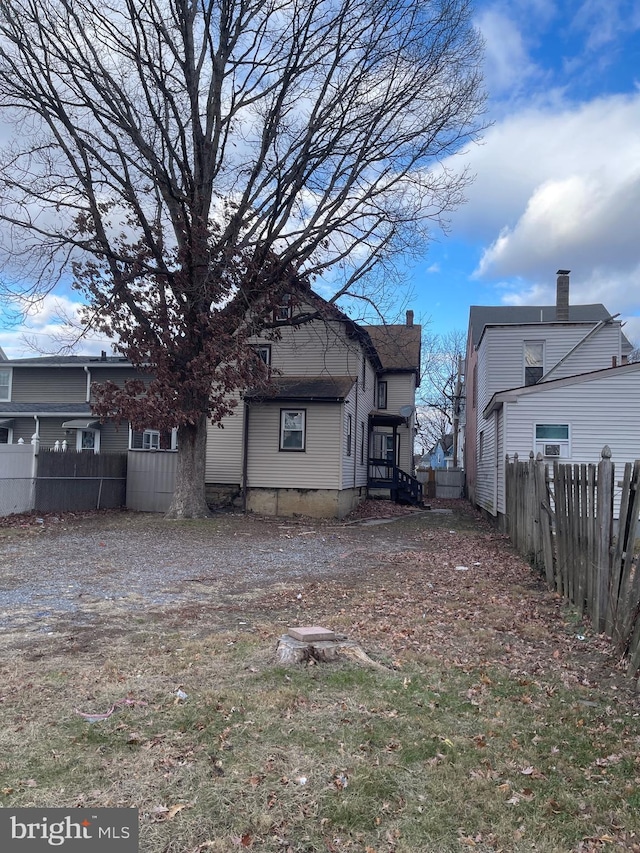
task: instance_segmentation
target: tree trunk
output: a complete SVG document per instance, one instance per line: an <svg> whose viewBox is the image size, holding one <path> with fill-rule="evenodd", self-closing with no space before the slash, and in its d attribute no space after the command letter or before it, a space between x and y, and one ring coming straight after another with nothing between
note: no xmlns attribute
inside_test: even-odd
<svg viewBox="0 0 640 853"><path fill-rule="evenodd" d="M171 504L166 514L167 518L177 519L188 518L205 518L211 515L205 497L205 478L207 419L203 414L195 425L186 425L179 428L178 435L178 454L175 487Z"/></svg>

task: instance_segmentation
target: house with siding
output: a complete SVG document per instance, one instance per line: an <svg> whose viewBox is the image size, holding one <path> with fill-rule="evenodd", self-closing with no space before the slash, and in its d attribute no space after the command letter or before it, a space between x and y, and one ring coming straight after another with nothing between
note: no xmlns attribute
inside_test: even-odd
<svg viewBox="0 0 640 853"><path fill-rule="evenodd" d="M307 288L301 297L287 301L280 311L277 336L253 339L257 355L269 365L273 379L269 391L236 393L236 408L219 424L208 429L205 479L211 503L240 496L247 510L282 515L301 514L342 517L354 508L374 485L398 499L420 500L419 484L413 478L413 440L415 432L415 393L419 380L421 330L408 311L405 325L360 326ZM0 365L0 443L30 442L35 435L43 447L63 446L85 452L128 452L171 451L176 449L176 432L164 434L152 429L134 433L127 425L100 421L92 415L92 384L110 380L120 385L138 375L125 359L103 355L97 357L68 356L3 361ZM309 322L295 322L300 316L313 314Z"/></svg>
<svg viewBox="0 0 640 853"><path fill-rule="evenodd" d="M556 304L552 306L471 306L465 368L466 385L465 465L468 496L472 503L500 520L504 515L504 467L506 455L528 458L531 451L542 454L545 459L579 463L598 462L603 445L610 445L615 461L626 462L638 457L640 450L640 422L633 412L633 401L640 398L640 366L627 363L632 347L622 331L622 323L601 304L569 305L569 272L560 270L557 279Z"/></svg>

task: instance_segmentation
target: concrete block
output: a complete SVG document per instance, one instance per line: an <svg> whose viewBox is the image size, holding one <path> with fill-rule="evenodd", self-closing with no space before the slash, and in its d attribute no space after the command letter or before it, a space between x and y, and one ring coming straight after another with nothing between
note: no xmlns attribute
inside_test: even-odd
<svg viewBox="0 0 640 853"><path fill-rule="evenodd" d="M299 627L289 628L287 632L290 637L301 642L309 643L326 641L330 641L334 640L336 636L334 632L325 628L317 626L297 626Z"/></svg>

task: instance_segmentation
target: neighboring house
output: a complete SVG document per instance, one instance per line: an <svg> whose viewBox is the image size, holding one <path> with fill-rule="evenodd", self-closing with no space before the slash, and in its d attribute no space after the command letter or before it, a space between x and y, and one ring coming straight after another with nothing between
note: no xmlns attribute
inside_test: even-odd
<svg viewBox="0 0 640 853"><path fill-rule="evenodd" d="M97 452L125 452L134 440L125 424L119 427L110 422L102 424L91 413L91 383L111 380L120 384L138 374L125 359L103 355L96 357L79 356L45 357L2 361L0 365L0 443L29 443L36 435L42 447L53 447L56 441L62 444L65 440L69 449Z"/></svg>
<svg viewBox="0 0 640 853"><path fill-rule="evenodd" d="M294 513L342 517L367 495L369 487L392 489L396 499L418 500L418 483L412 480L415 425L415 392L419 379L421 329L408 311L406 325L362 327L306 288L278 310L281 326L278 340L255 339L256 353L270 365L273 380L271 392L238 394L234 413L208 429L205 479L210 497L220 493L241 494L248 510L283 515ZM94 358L78 356L7 360L0 365L0 443L30 442L35 434L44 448L66 441L70 449L98 452L170 450L176 448L176 435L151 429L134 433L125 424L103 423L91 415L91 383L111 380L119 384L137 374L125 359L103 356ZM296 325L296 316L318 312L319 318Z"/></svg>
<svg viewBox="0 0 640 853"><path fill-rule="evenodd" d="M471 502L497 518L504 514L504 464L506 455L528 459L530 451L542 453L545 458L577 463L598 462L603 445L611 446L615 463L632 460L640 454L640 365L625 363L632 348L622 331L622 324L601 304L569 306L569 272L559 271L555 306L471 306L465 371L466 387L465 463L467 492Z"/></svg>
<svg viewBox="0 0 640 853"><path fill-rule="evenodd" d="M429 452L429 467L436 469L447 468L453 466L453 460L454 438L452 434L448 434L441 437Z"/></svg>

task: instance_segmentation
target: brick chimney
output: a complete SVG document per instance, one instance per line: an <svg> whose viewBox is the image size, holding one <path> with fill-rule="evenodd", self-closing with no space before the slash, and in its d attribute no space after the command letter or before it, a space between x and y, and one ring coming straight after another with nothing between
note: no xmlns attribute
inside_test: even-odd
<svg viewBox="0 0 640 853"><path fill-rule="evenodd" d="M567 322L569 319L569 276L570 270L558 270L557 275L556 308L556 320Z"/></svg>
<svg viewBox="0 0 640 853"><path fill-rule="evenodd" d="M406 326L411 328L414 324L414 312L411 310L407 310L406 313Z"/></svg>

